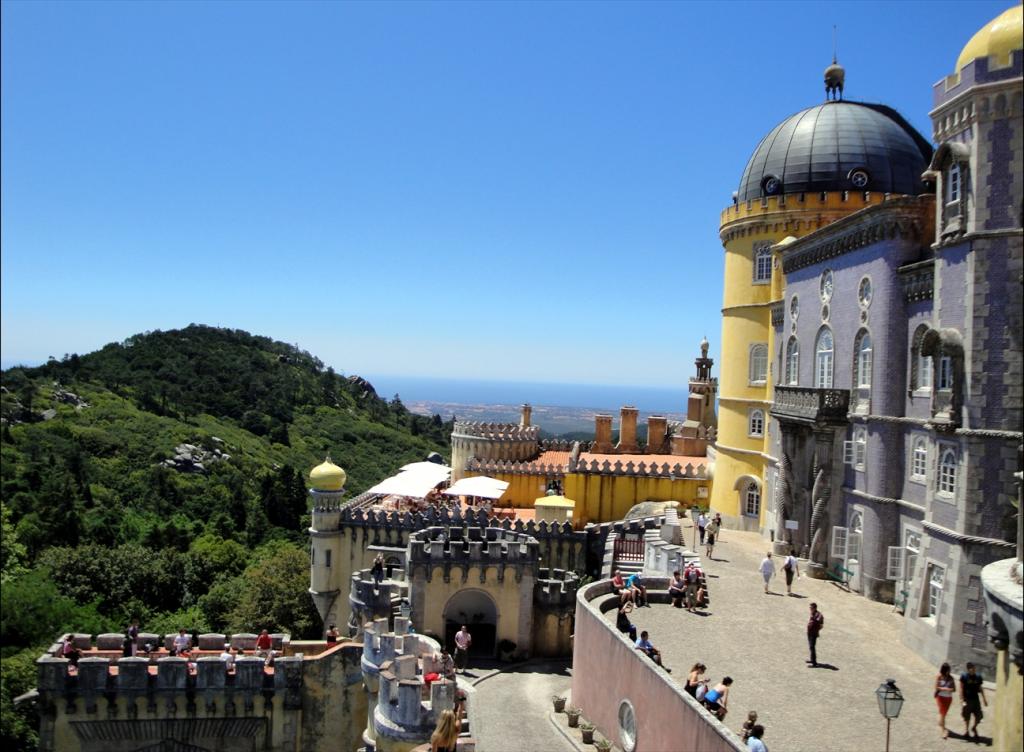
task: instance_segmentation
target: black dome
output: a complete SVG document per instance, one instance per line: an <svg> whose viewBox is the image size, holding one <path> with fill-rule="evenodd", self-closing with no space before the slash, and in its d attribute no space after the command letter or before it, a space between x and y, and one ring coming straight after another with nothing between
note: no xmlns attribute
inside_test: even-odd
<svg viewBox="0 0 1024 752"><path fill-rule="evenodd" d="M833 100L796 113L779 124L761 141L744 170L738 193L738 201L744 201L776 194L813 193L825 191L861 190L916 195L923 191L921 176L930 162L932 149L929 143L893 109L884 106Z"/></svg>

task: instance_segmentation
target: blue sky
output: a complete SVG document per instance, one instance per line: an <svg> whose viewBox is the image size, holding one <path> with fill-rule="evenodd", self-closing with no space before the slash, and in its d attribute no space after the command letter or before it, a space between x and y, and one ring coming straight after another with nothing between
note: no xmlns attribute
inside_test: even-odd
<svg viewBox="0 0 1024 752"><path fill-rule="evenodd" d="M2 253L0 359L6 365L91 350L141 331L203 323L241 328L297 344L347 373L648 385L685 383L703 334L718 351L723 280L718 219L759 139L786 115L823 100L821 73L832 57L832 24L839 26L839 60L847 69L847 98L893 105L928 137L932 83L951 71L962 45L1009 2L867 3L183 3L2 3Z"/></svg>

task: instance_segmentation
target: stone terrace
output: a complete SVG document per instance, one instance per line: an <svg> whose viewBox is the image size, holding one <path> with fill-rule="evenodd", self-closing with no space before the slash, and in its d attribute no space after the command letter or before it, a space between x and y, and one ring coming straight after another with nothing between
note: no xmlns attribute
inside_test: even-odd
<svg viewBox="0 0 1024 752"><path fill-rule="evenodd" d="M879 712L874 691L886 678L894 678L907 699L900 717L892 723L891 750L902 752L975 749L976 744L958 737L963 728L955 698L946 721L952 735L944 742L939 735L933 683L937 670L900 642L901 616L889 606L844 591L830 582L802 578L795 581L793 591L802 597L786 597L783 573L771 582L775 595L765 595L758 567L768 546L757 534L724 530L724 538L715 548L715 560L702 559L713 605L705 617L660 604L634 610L631 617L638 630L649 629L652 642L663 651L665 665L673 669L672 679L683 684L694 661L706 663L710 680L717 683L725 674L734 677L726 725L738 732L749 710L757 710L769 749L790 752L855 752L884 749L886 724ZM805 628L810 601L816 601L827 620L818 645L819 669L809 668ZM991 703L979 728L983 744L991 734L992 707ZM692 532L684 522L684 539L691 540ZM614 621L614 610L606 615Z"/></svg>

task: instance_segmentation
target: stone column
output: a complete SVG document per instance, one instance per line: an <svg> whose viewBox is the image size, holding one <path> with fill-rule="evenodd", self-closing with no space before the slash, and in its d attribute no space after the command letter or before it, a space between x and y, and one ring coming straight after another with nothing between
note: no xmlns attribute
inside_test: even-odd
<svg viewBox="0 0 1024 752"><path fill-rule="evenodd" d="M810 547L808 575L818 579L824 579L828 564L829 550L832 522L836 517L832 499L833 465L835 431L834 427L823 427L814 429L815 447L815 465L814 472L815 482L811 493Z"/></svg>
<svg viewBox="0 0 1024 752"><path fill-rule="evenodd" d="M595 440L592 451L596 453L608 453L612 451L611 437L612 415L595 415Z"/></svg>
<svg viewBox="0 0 1024 752"><path fill-rule="evenodd" d="M521 405L521 418L520 425L523 427L529 427L531 424L531 417L532 409L531 405L525 403Z"/></svg>

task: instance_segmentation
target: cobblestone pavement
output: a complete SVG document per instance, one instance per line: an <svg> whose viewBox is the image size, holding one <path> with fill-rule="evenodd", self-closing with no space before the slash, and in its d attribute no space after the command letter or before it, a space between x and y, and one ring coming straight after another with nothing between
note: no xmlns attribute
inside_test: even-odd
<svg viewBox="0 0 1024 752"><path fill-rule="evenodd" d="M555 694L569 696L571 686L571 671L567 662L543 663L530 662L513 666L503 670L470 670L471 677L458 676L459 686L467 688L470 729L480 752L574 752L575 746L555 729L548 718L552 710L551 696Z"/></svg>
<svg viewBox="0 0 1024 752"><path fill-rule="evenodd" d="M804 577L795 581L793 591L800 597L787 597L782 573L770 583L773 594L765 594L758 566L769 546L758 534L727 530L715 550L716 561L703 561L712 605L704 617L660 604L635 610L631 617L638 630L649 629L652 643L662 650L665 664L673 669L673 680L684 683L690 666L699 660L708 666L709 679L717 683L725 674L734 678L726 724L738 731L750 710L756 710L766 730L764 741L771 752L859 752L885 749L886 720L880 715L874 691L885 679L893 677L906 698L900 717L892 722L892 752L954 752L991 745L992 701L978 730L983 736L978 742L958 737L963 727L956 698L947 717L950 739L940 739L933 690L937 667L929 664L900 642L901 617L888 606L845 591L832 583ZM809 602L816 601L826 620L818 645L819 669L809 668L806 629Z"/></svg>

